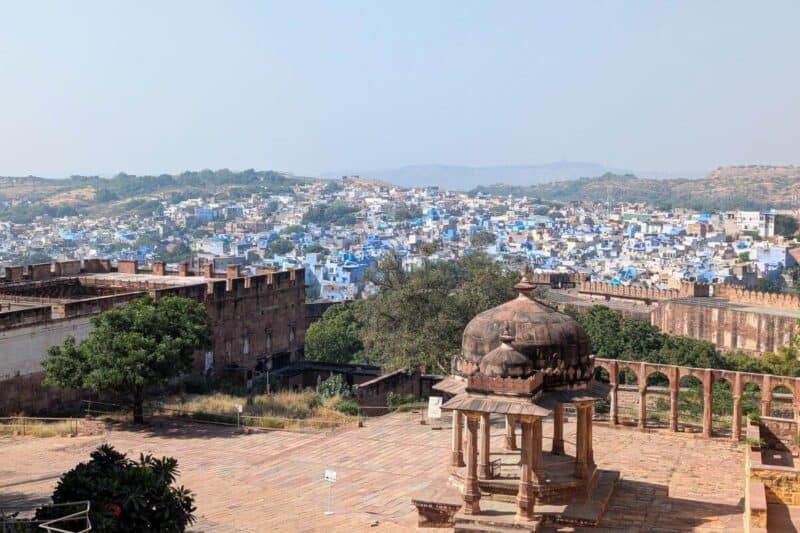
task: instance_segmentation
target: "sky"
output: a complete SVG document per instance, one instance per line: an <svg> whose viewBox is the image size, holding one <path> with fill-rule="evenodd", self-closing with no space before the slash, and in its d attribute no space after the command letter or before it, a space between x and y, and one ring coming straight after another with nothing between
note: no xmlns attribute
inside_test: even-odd
<svg viewBox="0 0 800 533"><path fill-rule="evenodd" d="M309 175L344 169L390 168L418 164L482 166L536 164L560 160L589 161L612 167L668 171L712 169L723 164L800 164L800 33L800 2L657 1L379 1L281 2L213 1L0 1L0 174L49 176L172 173L201 168L271 169Z"/></svg>

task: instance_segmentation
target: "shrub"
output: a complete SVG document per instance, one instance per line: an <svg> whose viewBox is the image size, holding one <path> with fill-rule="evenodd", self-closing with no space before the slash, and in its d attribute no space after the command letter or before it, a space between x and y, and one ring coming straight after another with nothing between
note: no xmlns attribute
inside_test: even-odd
<svg viewBox="0 0 800 533"><path fill-rule="evenodd" d="M173 486L178 472L178 461L172 457L155 458L151 455L141 455L139 462L131 460L108 445L103 445L91 454L91 460L86 463L81 463L61 477L52 496L53 503L63 503L87 500L91 501L90 520L95 530L107 532L138 531L161 531L182 532L195 521L194 496L187 488ZM37 510L36 519L51 518L46 507Z"/></svg>
<svg viewBox="0 0 800 533"><path fill-rule="evenodd" d="M346 382L342 374L331 374L327 379L318 383L317 391L322 398L328 398L336 396L339 396L343 398L348 398L351 393L350 387Z"/></svg>
<svg viewBox="0 0 800 533"><path fill-rule="evenodd" d="M359 414L360 408L359 404L352 400L347 399L343 399L337 403L336 408L337 411L343 414L351 416L356 416Z"/></svg>
<svg viewBox="0 0 800 533"><path fill-rule="evenodd" d="M390 391L386 396L386 406L392 408L398 408L404 405L416 403L417 399L413 394L409 394L401 395Z"/></svg>

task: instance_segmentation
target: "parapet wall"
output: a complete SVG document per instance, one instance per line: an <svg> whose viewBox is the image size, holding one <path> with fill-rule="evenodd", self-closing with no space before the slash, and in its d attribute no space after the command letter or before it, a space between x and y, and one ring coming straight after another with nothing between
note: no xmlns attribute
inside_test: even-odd
<svg viewBox="0 0 800 533"><path fill-rule="evenodd" d="M800 295L788 294L776 294L772 293L748 290L740 287L724 284L715 286L714 296L725 298L732 302L747 305L769 307L775 309L800 310Z"/></svg>
<svg viewBox="0 0 800 533"><path fill-rule="evenodd" d="M680 289L659 289L636 286L630 286L616 285L606 282L596 282L586 281L581 283L577 286L580 293L601 295L618 298L652 301L660 301L678 298L691 297L705 297L709 296L709 285L692 282L682 282Z"/></svg>
<svg viewBox="0 0 800 533"><path fill-rule="evenodd" d="M552 288L559 288L574 287L586 280L586 276L579 274L550 272L546 273L537 273L530 275L529 280L533 285L546 285Z"/></svg>

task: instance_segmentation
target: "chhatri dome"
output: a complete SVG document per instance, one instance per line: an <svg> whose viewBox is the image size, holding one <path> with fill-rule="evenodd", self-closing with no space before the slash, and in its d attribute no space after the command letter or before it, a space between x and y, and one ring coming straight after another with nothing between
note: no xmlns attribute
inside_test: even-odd
<svg viewBox="0 0 800 533"><path fill-rule="evenodd" d="M521 364L520 354L530 360L526 376L542 371L548 384L582 382L591 378L592 369L588 336L579 324L571 318L533 300L531 294L535 287L530 281L530 270L528 266L521 280L515 287L519 294L517 298L481 313L474 317L464 329L461 353L452 358L453 374L465 378L479 372L484 374L484 362L490 355L493 362L500 357L498 350L510 356L512 351L517 362ZM499 377L523 377L517 373L500 376L494 370L491 375Z"/></svg>

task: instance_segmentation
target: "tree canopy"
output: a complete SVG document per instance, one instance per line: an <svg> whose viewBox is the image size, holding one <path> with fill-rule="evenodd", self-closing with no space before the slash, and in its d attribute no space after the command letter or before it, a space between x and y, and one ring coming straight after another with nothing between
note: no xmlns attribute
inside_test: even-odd
<svg viewBox="0 0 800 533"><path fill-rule="evenodd" d="M143 402L147 388L165 383L170 379L191 370L196 351L211 346L211 336L209 319L203 304L190 299L175 297L165 297L155 301L149 295L115 309L104 312L91 318L92 329L87 339L77 343L73 337L68 337L63 344L51 347L42 363L45 371L45 382L52 385L98 391L112 391L127 395L131 398L135 423L143 422Z"/></svg>
<svg viewBox="0 0 800 533"><path fill-rule="evenodd" d="M382 290L379 294L365 302L362 335L366 358L388 369L409 368L448 373L452 356L460 347L463 331L469 321L480 312L505 302L514 297L513 285L520 279L517 272L506 272L485 253L466 254L456 261L425 261L421 267L411 272L404 271L400 257L393 254L387 256L369 278Z"/></svg>
<svg viewBox="0 0 800 533"><path fill-rule="evenodd" d="M477 247L485 247L494 244L496 241L496 236L492 232L483 230L474 233L470 238L470 242L472 246Z"/></svg>
<svg viewBox="0 0 800 533"><path fill-rule="evenodd" d="M363 344L360 338L360 332L364 310L364 301L335 304L326 310L320 320L313 323L308 327L305 338L305 356L307 360L335 363L348 363L357 358L363 348Z"/></svg>

